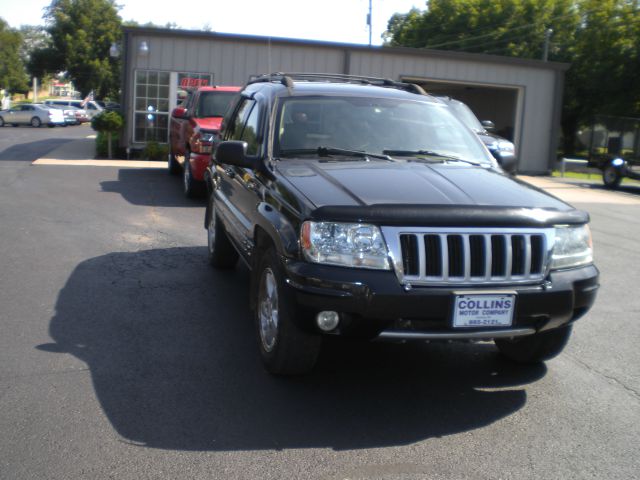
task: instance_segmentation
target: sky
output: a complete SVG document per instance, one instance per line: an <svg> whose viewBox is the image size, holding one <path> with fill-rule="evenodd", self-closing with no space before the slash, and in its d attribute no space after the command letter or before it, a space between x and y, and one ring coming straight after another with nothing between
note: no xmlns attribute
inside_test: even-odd
<svg viewBox="0 0 640 480"><path fill-rule="evenodd" d="M214 32L292 38L367 45L370 41L366 20L370 0L191 0L187 1L167 0L121 0L116 2L120 7L119 13L123 20L134 20L142 24L149 22L163 26L170 22L177 24L179 28L198 30L208 29ZM23 25L44 25L42 16L45 7L51 5L51 0L0 0L0 15L13 29ZM372 0L372 45L382 44L381 34L386 30L387 22L394 13L407 13L413 6L424 11L426 0Z"/></svg>

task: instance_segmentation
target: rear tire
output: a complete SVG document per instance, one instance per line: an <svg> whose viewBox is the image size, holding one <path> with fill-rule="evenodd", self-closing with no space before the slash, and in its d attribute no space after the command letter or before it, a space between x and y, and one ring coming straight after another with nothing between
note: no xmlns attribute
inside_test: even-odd
<svg viewBox="0 0 640 480"><path fill-rule="evenodd" d="M539 363L550 359L558 355L565 347L570 337L572 330L572 326L568 325L559 328L511 340L501 339L496 339L495 343L501 354L510 359L519 363Z"/></svg>
<svg viewBox="0 0 640 480"><path fill-rule="evenodd" d="M321 348L322 340L321 335L308 333L299 329L294 320L299 313L293 294L285 283L282 267L273 246L262 252L258 262L258 267L255 272L257 283L254 318L261 358L266 369L271 373L277 375L294 375L308 373L315 366Z"/></svg>
<svg viewBox="0 0 640 480"><path fill-rule="evenodd" d="M42 124L42 121L37 117L33 117L30 122L31 126L35 128L39 128Z"/></svg>
<svg viewBox="0 0 640 480"><path fill-rule="evenodd" d="M603 170L602 175L604 185L608 188L617 188L620 184L622 180L622 176L619 169L612 164L608 164Z"/></svg>
<svg viewBox="0 0 640 480"><path fill-rule="evenodd" d="M234 268L237 263L239 256L237 252L231 243L222 224L217 216L215 209L215 203L213 193L209 198L209 203L208 207L209 215L207 226L208 254L209 263L216 268L223 269L229 269Z"/></svg>
<svg viewBox="0 0 640 480"><path fill-rule="evenodd" d="M4 127L5 123L2 117L0 117L0 127Z"/></svg>

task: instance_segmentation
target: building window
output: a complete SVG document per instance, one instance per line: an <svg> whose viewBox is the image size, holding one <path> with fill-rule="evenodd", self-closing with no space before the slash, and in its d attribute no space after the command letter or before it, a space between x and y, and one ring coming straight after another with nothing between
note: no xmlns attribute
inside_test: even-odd
<svg viewBox="0 0 640 480"><path fill-rule="evenodd" d="M169 104L170 92L170 72L152 71L136 71L135 80L134 119L134 142L141 143L152 141L167 143L168 137Z"/></svg>

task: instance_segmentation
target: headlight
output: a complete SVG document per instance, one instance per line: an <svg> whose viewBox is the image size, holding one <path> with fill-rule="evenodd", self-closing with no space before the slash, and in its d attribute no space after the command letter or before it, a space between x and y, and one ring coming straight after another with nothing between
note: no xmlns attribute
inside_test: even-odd
<svg viewBox="0 0 640 480"><path fill-rule="evenodd" d="M197 153L211 153L212 151L213 142L215 141L215 134L209 133L196 133L193 138L191 142L192 146L192 150Z"/></svg>
<svg viewBox="0 0 640 480"><path fill-rule="evenodd" d="M515 149L514 145L512 142L506 141L498 141L497 144L497 149L502 152L508 152L513 153Z"/></svg>
<svg viewBox="0 0 640 480"><path fill-rule="evenodd" d="M591 233L588 225L583 225L578 227L556 227L551 266L552 269L557 269L575 267L588 264L593 261L593 253Z"/></svg>
<svg viewBox="0 0 640 480"><path fill-rule="evenodd" d="M374 225L308 221L303 223L301 231L301 243L303 254L306 260L315 263L374 269L390 269L386 244L378 227Z"/></svg>

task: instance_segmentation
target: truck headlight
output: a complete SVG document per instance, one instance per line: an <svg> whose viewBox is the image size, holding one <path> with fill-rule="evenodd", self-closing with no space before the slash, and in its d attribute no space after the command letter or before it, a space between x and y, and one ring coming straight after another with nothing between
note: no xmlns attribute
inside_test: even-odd
<svg viewBox="0 0 640 480"><path fill-rule="evenodd" d="M388 258L387 246L378 227L373 225L361 224L307 221L303 223L301 230L301 244L304 257L308 262L362 268L387 270L391 267Z"/></svg>
<svg viewBox="0 0 640 480"><path fill-rule="evenodd" d="M591 233L588 225L577 226L570 226L556 227L555 232L555 239L553 249L551 265L551 269L558 269L575 267L592 263L593 259L593 250Z"/></svg>
<svg viewBox="0 0 640 480"><path fill-rule="evenodd" d="M497 142L497 150L503 152L514 153L515 149L515 147L513 143L509 141L503 140Z"/></svg>

